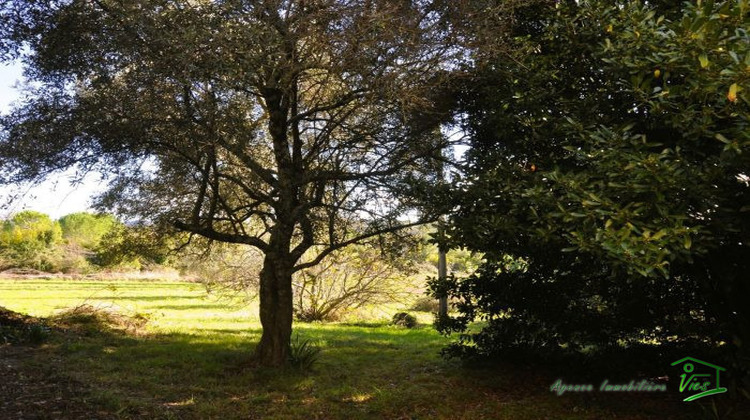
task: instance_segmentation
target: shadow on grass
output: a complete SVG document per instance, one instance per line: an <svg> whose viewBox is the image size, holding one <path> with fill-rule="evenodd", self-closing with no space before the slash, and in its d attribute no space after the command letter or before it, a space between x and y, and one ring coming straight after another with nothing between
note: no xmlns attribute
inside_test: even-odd
<svg viewBox="0 0 750 420"><path fill-rule="evenodd" d="M579 368L554 368L555 364L547 365L501 363L470 368L440 358L438 352L447 341L430 329L406 329L381 325L373 326L305 324L297 329L302 337L311 339L324 349L320 360L311 371L252 368L252 353L262 333L259 328L198 330L194 333L178 332L134 335L115 328L104 328L97 334L88 336L60 335L40 353L35 363L51 365L65 375L88 385L93 398L105 411L122 418L339 418L557 418L695 418L696 411L671 397L652 395L617 395L597 393L557 396L548 390L555 378L571 374L579 380L598 381L600 377L586 376ZM601 374L612 374L622 371L615 366Z"/></svg>

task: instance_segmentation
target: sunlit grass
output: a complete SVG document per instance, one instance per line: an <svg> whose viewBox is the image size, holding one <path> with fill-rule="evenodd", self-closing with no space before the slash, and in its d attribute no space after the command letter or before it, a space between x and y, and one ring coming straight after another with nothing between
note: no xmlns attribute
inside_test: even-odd
<svg viewBox="0 0 750 420"><path fill-rule="evenodd" d="M448 341L428 325L430 314L417 314L422 325L411 330L387 324L394 311L407 309L397 304L380 309L380 314L364 323L295 324L295 333L323 348L312 372L252 368L251 355L261 333L256 304L249 305L212 296L200 284L179 282L15 280L0 280L0 306L42 318L84 304L131 315L144 314L149 320L143 332L137 335L112 333L76 338L62 337L43 347L31 363L89 385L95 403L123 418L287 418L291 419L428 418L529 418L610 418L615 412L606 405L594 404L578 398L558 398L547 390L553 379L526 368L466 370L458 362L441 359L439 351ZM643 415L649 409L630 406L628 412Z"/></svg>

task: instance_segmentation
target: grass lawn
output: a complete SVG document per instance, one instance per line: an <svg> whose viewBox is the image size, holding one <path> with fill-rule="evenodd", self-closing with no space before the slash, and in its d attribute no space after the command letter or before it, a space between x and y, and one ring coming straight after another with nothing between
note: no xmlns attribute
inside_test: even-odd
<svg viewBox="0 0 750 420"><path fill-rule="evenodd" d="M123 418L247 419L260 418L299 419L426 419L445 418L468 419L508 419L693 418L703 412L697 404L687 406L676 393L587 393L558 396L548 390L557 376L535 366L497 366L490 368L464 368L459 362L441 359L438 351L448 342L427 324L411 329L390 326L384 322L368 324L295 324L295 331L301 338L314 340L323 350L311 372L250 368L250 356L261 334L256 305L242 306L208 295L202 285L176 282L23 280L0 280L0 306L42 318L85 303L129 315L144 314L149 321L137 331L53 336L50 341L33 350L24 363L25 367L85 384L93 407L109 416ZM428 314L420 314L420 321L429 322ZM588 382L598 383L603 378L595 377Z"/></svg>

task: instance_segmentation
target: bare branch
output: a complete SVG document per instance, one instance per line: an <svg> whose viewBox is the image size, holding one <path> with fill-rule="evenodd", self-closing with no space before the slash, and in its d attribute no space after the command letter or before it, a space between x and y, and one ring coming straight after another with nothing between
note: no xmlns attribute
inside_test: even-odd
<svg viewBox="0 0 750 420"><path fill-rule="evenodd" d="M294 266L293 271L296 272L316 265L326 258L330 254L349 245L362 242L368 239L405 229L430 223L435 222L438 218L432 218L415 222L414 222L377 230L368 233L353 237L348 240L332 244L326 244L327 248L321 251L315 258L310 261L298 264L299 265Z"/></svg>

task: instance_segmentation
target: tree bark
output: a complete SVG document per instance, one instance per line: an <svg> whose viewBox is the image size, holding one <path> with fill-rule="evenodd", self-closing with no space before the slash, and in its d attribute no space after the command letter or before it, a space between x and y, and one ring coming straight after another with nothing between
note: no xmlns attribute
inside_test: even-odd
<svg viewBox="0 0 750 420"><path fill-rule="evenodd" d="M293 309L292 273L296 260L290 253L290 247L295 224L294 209L298 204L298 189L294 186L295 170L289 151L289 141L287 133L288 104L282 92L275 88L265 88L263 93L269 116L269 132L273 141L274 156L278 172L278 188L279 200L273 205L277 220L270 233L269 246L265 254L264 263L260 275L260 318L263 330L261 340L256 351L256 358L262 366L277 367L287 363L292 329Z"/></svg>
<svg viewBox="0 0 750 420"><path fill-rule="evenodd" d="M267 254L260 275L260 318L263 330L261 339L255 353L256 360L263 366L277 367L287 363L289 354L289 345L292 331L293 309L292 278L292 263L285 261L283 257Z"/></svg>

